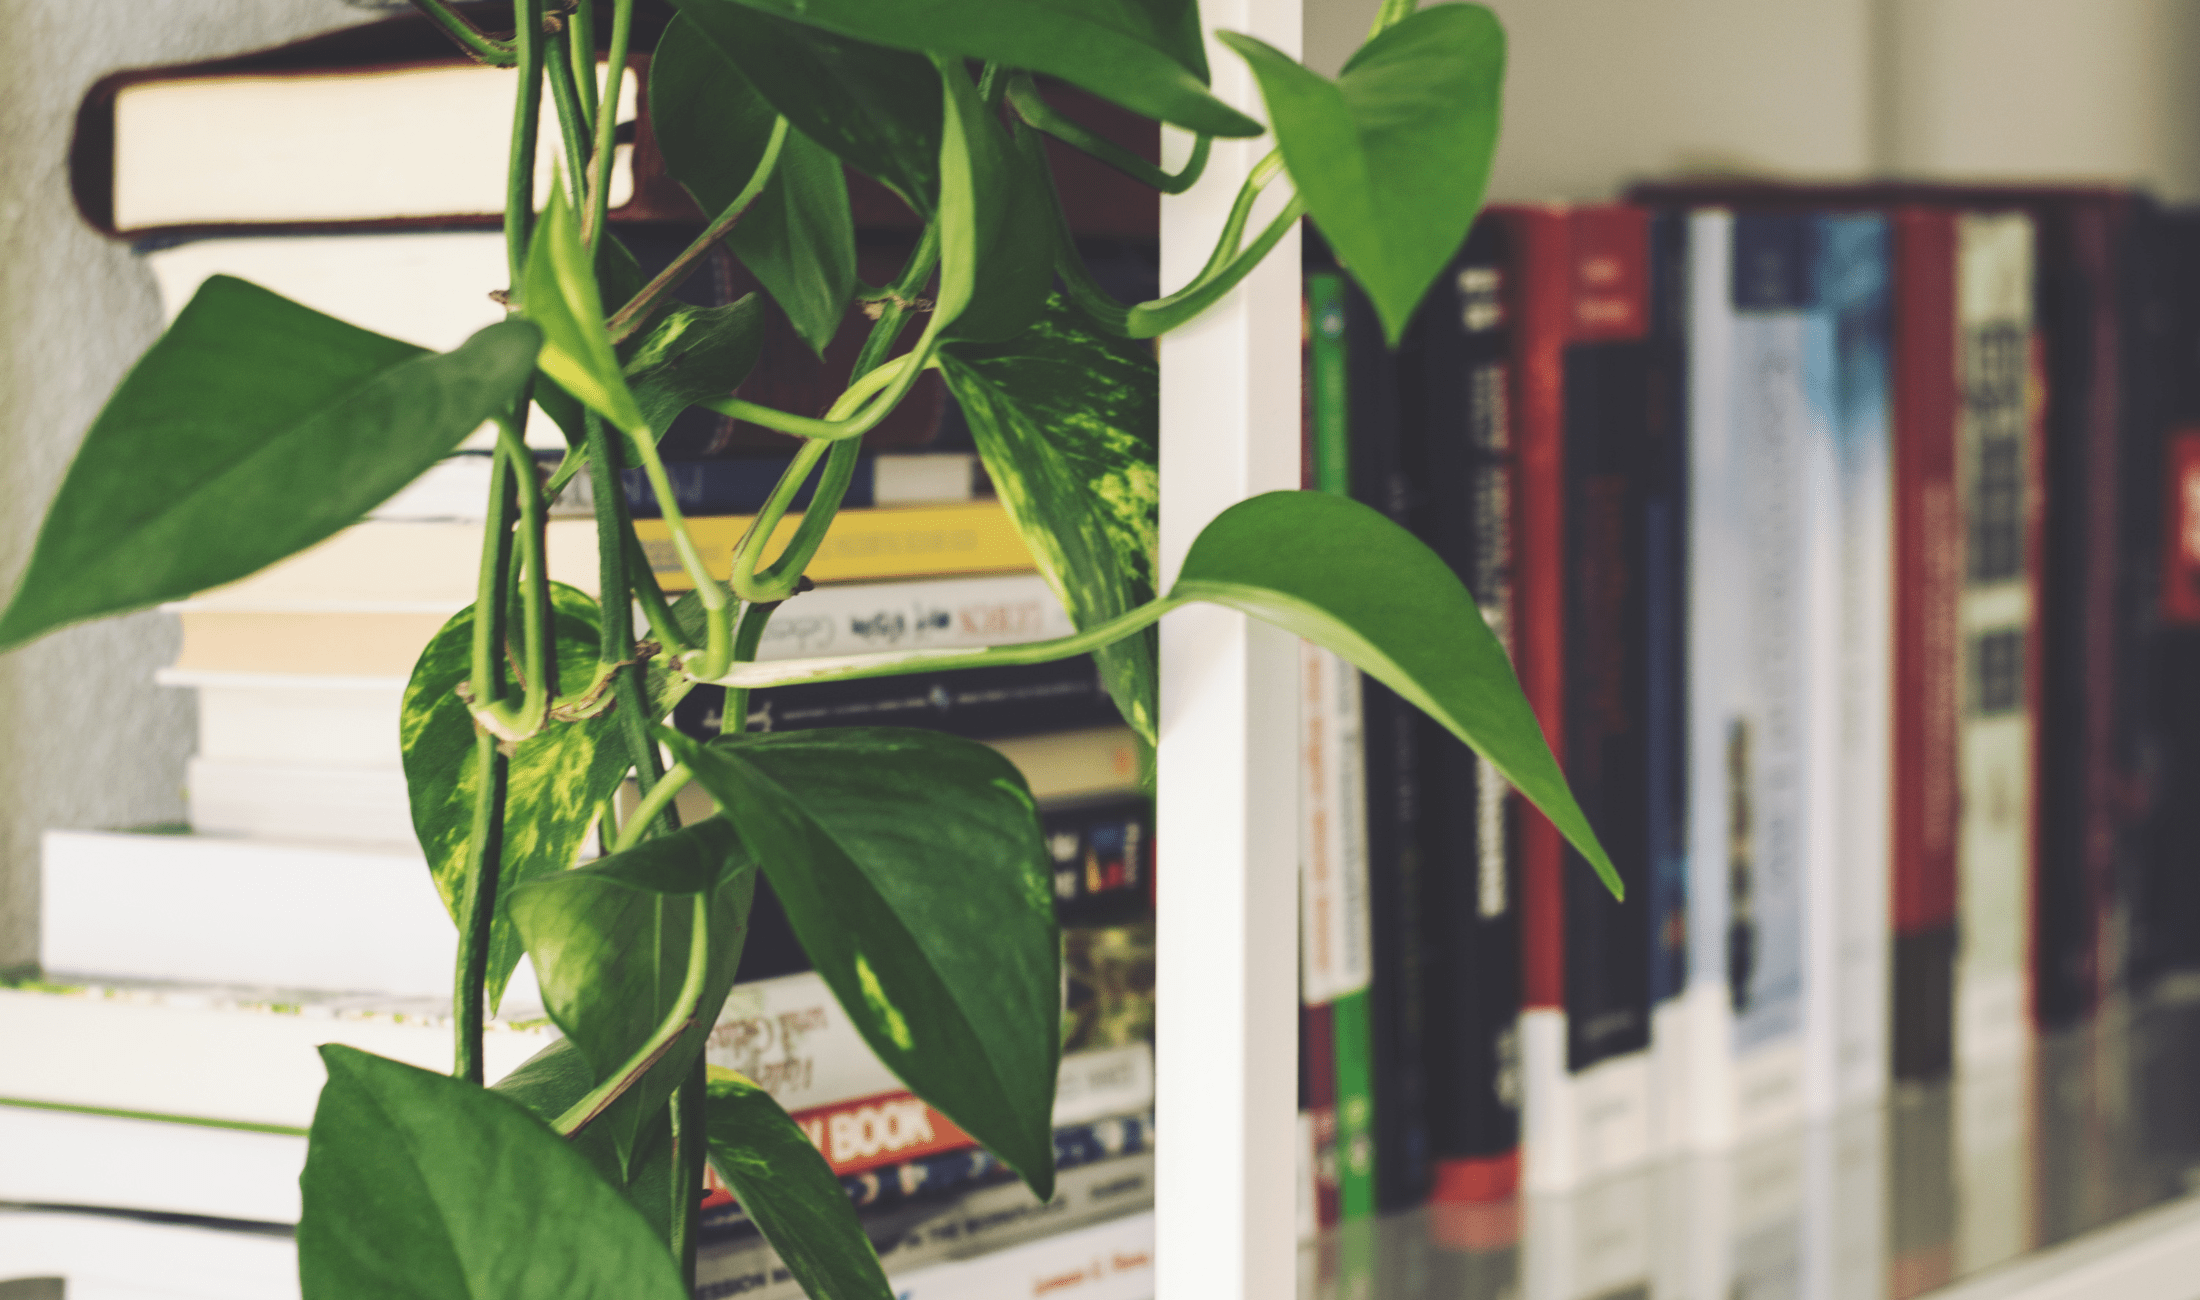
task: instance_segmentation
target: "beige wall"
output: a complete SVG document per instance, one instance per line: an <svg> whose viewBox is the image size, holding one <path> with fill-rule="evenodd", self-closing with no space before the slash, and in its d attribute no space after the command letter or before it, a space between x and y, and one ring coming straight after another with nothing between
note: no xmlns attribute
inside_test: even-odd
<svg viewBox="0 0 2200 1300"><path fill-rule="evenodd" d="M1842 177L1882 171L1949 177L2093 177L2148 184L2169 200L2200 201L2200 0L1491 0L1511 38L1505 129L1492 182L1492 197L1514 201L1609 196L1634 177L1696 169L1736 170L1808 177ZM1369 0L1308 0L1308 63L1334 72L1364 34L1375 7Z"/></svg>

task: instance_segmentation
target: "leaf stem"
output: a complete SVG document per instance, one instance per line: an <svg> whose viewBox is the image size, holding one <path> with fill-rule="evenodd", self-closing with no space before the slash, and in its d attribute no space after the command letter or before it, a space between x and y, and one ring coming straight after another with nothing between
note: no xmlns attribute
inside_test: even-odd
<svg viewBox="0 0 2200 1300"><path fill-rule="evenodd" d="M517 0L515 7L515 40L519 73L512 139L508 160L504 225L513 291L523 284L527 248L532 229L535 161L538 146L540 103L543 84L542 0Z"/></svg>
<svg viewBox="0 0 2200 1300"><path fill-rule="evenodd" d="M598 98L594 64L595 60L594 5L590 0L581 0L570 5L565 21L567 33L567 56L571 64L581 108L584 131L590 130L598 119Z"/></svg>
<svg viewBox="0 0 2200 1300"><path fill-rule="evenodd" d="M615 138L619 103L631 36L633 0L614 0L603 101L594 114L595 137L590 158L590 177L581 235L592 251L598 243L607 221L611 169L616 151ZM593 91L593 41L587 53L590 63L588 85Z"/></svg>
<svg viewBox="0 0 2200 1300"><path fill-rule="evenodd" d="M737 662L709 682L731 688L750 689L805 683L841 681L967 668L1047 662L1099 649L1150 625L1168 612L1190 602L1192 598L1172 596L1154 600L1074 635L1042 641L967 650L919 650L877 655L777 660L766 663Z"/></svg>
<svg viewBox="0 0 2200 1300"><path fill-rule="evenodd" d="M693 895L690 950L685 975L670 1012L651 1035L621 1067L560 1115L551 1125L558 1134L569 1137L587 1126L655 1065L700 1014L709 954L708 891Z"/></svg>
<svg viewBox="0 0 2200 1300"><path fill-rule="evenodd" d="M509 777L509 761L495 735L477 726L474 759L482 775L475 796L465 875L459 909L461 919L453 1001L454 1034L454 1076L476 1084L484 1083L483 1048L486 977L501 869L504 806Z"/></svg>
<svg viewBox="0 0 2200 1300"><path fill-rule="evenodd" d="M935 314L914 349L889 365L903 365L885 384L884 390L857 413L847 414L865 399L878 392L877 385L860 389L852 386L823 419L798 416L736 398L704 399L696 405L796 436L831 442L860 438L894 410L931 359L947 321Z"/></svg>
<svg viewBox="0 0 2200 1300"><path fill-rule="evenodd" d="M736 597L743 600L777 599L774 595L760 594L755 578L763 550L818 461L833 445L817 440L806 440L798 449L749 526L735 544L728 586ZM705 666L721 667L707 659ZM728 646L728 663L733 658Z"/></svg>
<svg viewBox="0 0 2200 1300"><path fill-rule="evenodd" d="M668 805L672 804L678 793L691 779L693 774L685 764L676 762L641 798L637 807L626 819L612 847L614 853L632 849L646 838L649 825L658 819Z"/></svg>
<svg viewBox="0 0 2200 1300"><path fill-rule="evenodd" d="M454 40L458 45L479 62L496 67L512 67L519 63L520 57L516 44L496 40L476 28L465 18L448 7L444 0L412 0L415 7Z"/></svg>
<svg viewBox="0 0 2200 1300"><path fill-rule="evenodd" d="M631 590L635 600L641 606L654 638L666 653L677 657L695 648L687 639L663 593L649 560L638 539L630 532L625 537Z"/></svg>
<svg viewBox="0 0 2200 1300"><path fill-rule="evenodd" d="M730 230L767 184L779 159L789 127L785 117L776 119L766 150L746 185L718 216L679 256L606 321L611 342L616 344L634 334L656 302L685 278L696 262Z"/></svg>
<svg viewBox="0 0 2200 1300"><path fill-rule="evenodd" d="M1029 73L1017 73L1007 86L1007 101L1021 119L1031 127L1094 158L1137 181L1171 196L1186 192L1201 177L1210 154L1212 137L1202 133L1197 136L1191 156L1181 171L1172 175L1119 145L1063 115L1044 99Z"/></svg>
<svg viewBox="0 0 2200 1300"><path fill-rule="evenodd" d="M756 602L745 607L735 638L734 661L739 664L753 661L766 626L781 602ZM738 734L746 731L749 712L748 704L749 690L743 687L728 687L721 709L720 734Z"/></svg>
<svg viewBox="0 0 2200 1300"><path fill-rule="evenodd" d="M1414 12L1419 0L1384 0L1371 27L1368 38L1372 40L1375 36Z"/></svg>
<svg viewBox="0 0 2200 1300"><path fill-rule="evenodd" d="M670 1103L675 1151L674 1190L679 1200L672 1208L672 1253L678 1258L687 1295L695 1292L699 1239L700 1198L707 1147L707 1063L699 1053L687 1076L676 1089Z"/></svg>
<svg viewBox="0 0 2200 1300"><path fill-rule="evenodd" d="M654 442L648 437L628 437L627 442L635 451L659 504L660 513L676 552L710 620L707 631L706 662L730 661L730 617L726 589L711 573L693 541L668 476Z"/></svg>
<svg viewBox="0 0 2200 1300"><path fill-rule="evenodd" d="M465 687L469 709L476 710L499 703L504 697L510 569L513 549L513 524L517 512L516 485L510 460L502 455L492 456L490 485L471 634L470 675Z"/></svg>

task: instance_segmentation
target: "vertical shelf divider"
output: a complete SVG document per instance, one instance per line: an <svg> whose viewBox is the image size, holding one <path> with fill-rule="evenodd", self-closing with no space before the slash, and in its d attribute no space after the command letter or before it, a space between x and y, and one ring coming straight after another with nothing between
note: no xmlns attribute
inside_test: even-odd
<svg viewBox="0 0 2200 1300"><path fill-rule="evenodd" d="M1295 637L1220 607L1194 605L1162 622L1157 827L1157 1119L1167 1134L1157 1145L1157 1300L1270 1300L1296 1294L1297 876ZM1160 588L1167 590L1199 530L1225 507L1261 492L1299 487L1301 309L1298 235L1294 230L1233 293L1197 321L1161 339ZM1205 261L1241 181L1275 144L1267 137L1215 143L1205 177L1189 194L1161 199L1162 285L1168 291L1189 281ZM1295 58L1302 52L1302 0L1207 0L1202 16L1209 27L1251 33ZM1257 119L1265 119L1257 87L1241 58L1209 40L1214 92ZM1279 178L1248 229L1257 233L1290 188ZM1165 128L1166 165L1180 166L1189 137Z"/></svg>

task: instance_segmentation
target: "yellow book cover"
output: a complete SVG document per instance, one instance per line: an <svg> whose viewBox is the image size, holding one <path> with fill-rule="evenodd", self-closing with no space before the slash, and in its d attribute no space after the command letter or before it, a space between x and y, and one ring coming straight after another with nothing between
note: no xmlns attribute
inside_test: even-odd
<svg viewBox="0 0 2200 1300"><path fill-rule="evenodd" d="M841 512L806 572L814 581L825 582L1030 570L1036 566L1003 506L996 500L965 503L852 510ZM689 531L708 570L723 579L731 570L733 548L751 524L751 516L688 518ZM667 527L661 519L635 520L636 530L660 584L669 592L692 588L676 557ZM802 516L791 513L782 520L767 547L767 557L776 558L794 534Z"/></svg>

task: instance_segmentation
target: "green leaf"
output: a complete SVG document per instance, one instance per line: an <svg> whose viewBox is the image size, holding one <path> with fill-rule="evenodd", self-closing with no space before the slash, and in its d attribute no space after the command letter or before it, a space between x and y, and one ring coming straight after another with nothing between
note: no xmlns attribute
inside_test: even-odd
<svg viewBox="0 0 2200 1300"><path fill-rule="evenodd" d="M606 231L597 249L596 272L600 303L623 304L639 292L646 282L636 258L614 232ZM570 448L579 449L585 446L584 407L580 401L539 372L532 399L562 431ZM654 320L666 305L662 302L647 314L644 320ZM633 345L631 338L623 350Z"/></svg>
<svg viewBox="0 0 2200 1300"><path fill-rule="evenodd" d="M304 1207L297 1238L301 1290L316 1300L463 1300L491 1296L514 1300L593 1296L631 1300L683 1300L687 1292L672 1257L634 1209L592 1172L585 1160L517 1103L480 1086L333 1044L320 1049L329 1076L316 1109L301 1187Z"/></svg>
<svg viewBox="0 0 2200 1300"><path fill-rule="evenodd" d="M608 1184L619 1190L641 1214L658 1240L667 1240L681 1200L672 1188L676 1166L669 1107L657 1111L634 1140L636 1157L630 1169L620 1156L608 1129L593 1124L566 1140ZM593 1068L570 1039L559 1037L492 1086L492 1090L517 1101L546 1125L554 1122L596 1085Z"/></svg>
<svg viewBox="0 0 2200 1300"><path fill-rule="evenodd" d="M528 324L506 321L484 329L449 354L437 354L351 326L241 280L219 275L209 280L119 386L86 436L41 527L30 564L0 623L0 649L73 622L145 607L237 580L336 533L397 492L487 420L509 410L533 366L540 335Z"/></svg>
<svg viewBox="0 0 2200 1300"><path fill-rule="evenodd" d="M487 988L494 1007L523 949L508 913L513 888L531 878L571 868L602 802L614 793L631 764L614 715L609 711L578 721L553 721L517 747L510 764L497 914L492 925ZM400 704L400 740L414 828L439 892L456 924L471 843L473 804L480 781L473 718L455 691L471 674L472 608L451 618L424 649ZM558 687L568 696L588 688L597 668L600 618L598 603L573 587L552 583ZM652 660L648 687L657 718L662 718L693 683ZM511 626L516 649L519 623Z"/></svg>
<svg viewBox="0 0 2200 1300"><path fill-rule="evenodd" d="M728 234L727 243L789 317L799 335L821 354L841 323L855 280L853 227L845 178L836 154L791 128L771 179ZM658 141L669 169L708 214L723 213L746 187L764 155L779 111L757 91L744 71L700 31L693 21L681 15L669 27L651 64L651 101ZM794 77L807 107L833 107L862 121L864 103L889 98L895 87L890 69L871 68L859 57L807 67L807 74ZM900 141L902 152L886 152L888 159L922 159L927 205L937 182L937 78L923 59L900 52L875 50L898 67L911 66L923 79L910 102L892 106L902 111L878 119L878 125L905 134L915 129L903 124L910 111L933 119L928 139ZM822 57L812 44L858 45L820 34L777 52L737 42L746 59L764 58L776 77L803 72L802 61L815 65ZM757 34L766 42L776 42L781 28L800 34L810 30L745 10L724 19L733 28L753 23L767 25ZM867 99L832 100L825 79L842 72L853 82L845 93ZM814 121L817 113L788 114L790 122Z"/></svg>
<svg viewBox="0 0 2200 1300"><path fill-rule="evenodd" d="M727 396L748 376L761 350L765 326L764 306L752 293L732 303L707 309L677 303L666 311L625 361L624 371L643 419L653 430L667 430L676 415L701 399Z"/></svg>
<svg viewBox="0 0 2200 1300"><path fill-rule="evenodd" d="M749 211L727 236L727 244L776 301L798 333L820 357L839 329L856 283L854 230L845 174L839 159L798 131L790 130L774 174Z"/></svg>
<svg viewBox="0 0 2200 1300"><path fill-rule="evenodd" d="M1443 4L1411 14L1366 43L1332 83L1256 39L1228 32L1220 37L1247 60L1259 81L1287 168L1313 219L1344 264L1375 303L1392 346L1396 345L1413 310L1442 266L1455 254L1480 206L1498 137L1506 42L1497 18L1480 4Z"/></svg>
<svg viewBox="0 0 2200 1300"><path fill-rule="evenodd" d="M1141 114L1193 130L1223 137L1257 137L1262 127L1209 94L1196 4L1189 0L739 0L743 4L821 28L896 48L992 62L1062 78ZM737 0L676 0L683 12L700 19L710 11L733 8Z"/></svg>
<svg viewBox="0 0 2200 1300"><path fill-rule="evenodd" d="M1040 319L1008 342L986 345L955 343L942 350L941 372L967 418L992 484L1079 629L1095 626L1154 599L1157 556L1158 371L1151 345L1113 338L1057 293ZM1156 635L1151 627L1095 652L1104 678L1126 721L1150 741L1156 736Z"/></svg>
<svg viewBox="0 0 2200 1300"><path fill-rule="evenodd" d="M627 433L639 437L653 436L624 380L603 322L604 314L594 263L580 237L577 219L561 187L555 186L530 243L525 271L524 316L541 327L543 341L538 365L562 389Z"/></svg>
<svg viewBox="0 0 2200 1300"><path fill-rule="evenodd" d="M1059 1053L1059 946L1051 896L1052 878L1028 788L1014 766L989 746L933 732L890 728L838 728L807 732L731 736L681 753L768 876L804 949L870 1046L906 1084L1016 1169L1043 1200L1052 1195L1051 1110Z"/></svg>
<svg viewBox="0 0 2200 1300"><path fill-rule="evenodd" d="M938 77L924 56L869 43L860 32L829 30L729 0L676 0L683 22L718 56L719 66L703 74L715 81L731 73L812 141L890 189L922 217L930 218L936 207L941 119ZM703 54L686 50L681 58L700 65ZM731 98L739 92L721 86L711 93Z"/></svg>
<svg viewBox="0 0 2200 1300"><path fill-rule="evenodd" d="M893 1294L877 1256L847 1196L823 1156L771 1095L738 1073L714 1067L709 1072L706 1130L711 1162L808 1296L844 1300L892 1300Z"/></svg>
<svg viewBox="0 0 2200 1300"><path fill-rule="evenodd" d="M622 1159L629 1161L644 1127L666 1104L702 1046L733 983L755 885L755 867L729 824L713 818L579 868L534 879L512 890L511 913L533 961L548 1013L589 1062L600 1084L628 1063L662 1023L676 1013L693 1015L692 1022L648 1071L594 1125L606 1127ZM696 924L703 924L708 963L696 1003L681 1005Z"/></svg>
<svg viewBox="0 0 2200 1300"><path fill-rule="evenodd" d="M1424 544L1374 509L1344 497L1318 492L1272 492L1237 503L1212 520L1194 541L1168 599L1216 602L1261 618L1339 654L1419 707L1491 762L1512 785L1534 803L1585 857L1616 896L1622 891L1617 874L1577 806L1502 648L1454 571Z"/></svg>
<svg viewBox="0 0 2200 1300"><path fill-rule="evenodd" d="M995 340L1012 336L1036 318L1054 281L1055 217L1047 178L1030 170L1034 156L1043 167L1043 155L1015 149L996 115L987 111L963 68L950 61L939 63L946 107L941 156L941 258L935 315L951 338Z"/></svg>

